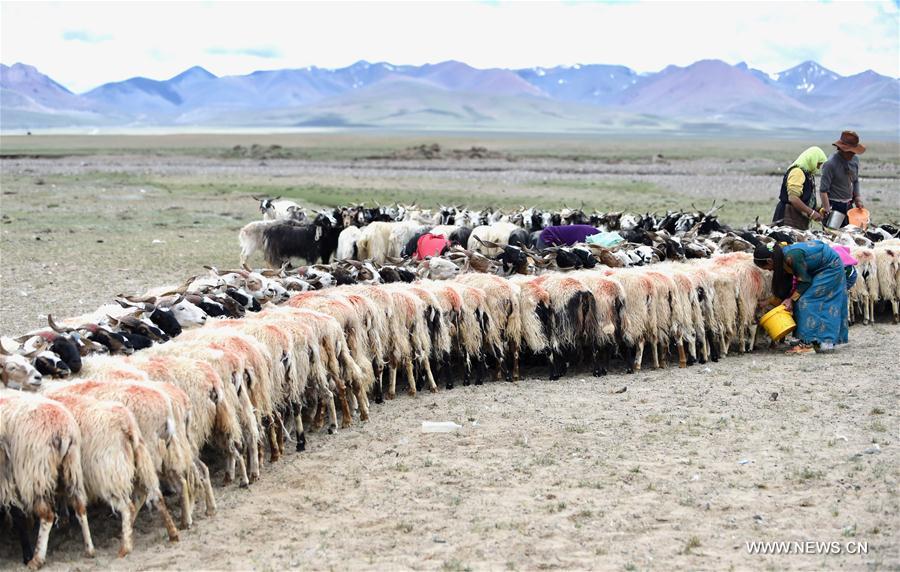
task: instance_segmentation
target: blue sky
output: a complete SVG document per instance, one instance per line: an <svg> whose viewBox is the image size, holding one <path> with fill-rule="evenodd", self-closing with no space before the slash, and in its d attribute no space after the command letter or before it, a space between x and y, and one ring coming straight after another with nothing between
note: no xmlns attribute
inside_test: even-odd
<svg viewBox="0 0 900 572"><path fill-rule="evenodd" d="M1 2L0 7L0 61L8 65L19 62L29 63L78 93L109 81L117 81L139 75L162 80L198 64L218 75L245 74L255 70L305 66L342 67L362 59L403 64L422 64L454 59L479 67L522 67L601 63L623 64L642 72L657 71L669 64L686 65L705 58L719 58L733 64L742 61L768 72L778 72L810 58L845 76L870 69L889 76L900 77L900 11L897 0L884 2L437 2L227 2Z"/></svg>

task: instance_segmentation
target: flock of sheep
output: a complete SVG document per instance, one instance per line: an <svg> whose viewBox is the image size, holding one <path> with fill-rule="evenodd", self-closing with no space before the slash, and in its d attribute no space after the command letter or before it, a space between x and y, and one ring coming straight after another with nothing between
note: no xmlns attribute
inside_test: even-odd
<svg viewBox="0 0 900 572"><path fill-rule="evenodd" d="M630 372L642 369L645 351L653 368L676 358L680 368L755 348L759 302L770 294L770 275L754 265L748 252L756 241L809 239L813 234L758 226L750 231L734 231L715 224L712 213L657 216L601 215L629 241L616 247L558 246L539 252L532 243L511 244L512 225L532 234L532 221L569 222L576 212L529 214L524 210L484 225L452 224L451 234L463 228L488 227L477 242L456 243L445 254L424 260L393 260L396 251L384 250L384 257L358 255L347 260L300 267L263 271L214 269L175 286L117 300L86 316L48 323L50 327L4 342L0 363L4 388L0 390L0 510L7 513L22 546L23 559L33 569L44 564L51 525L71 510L80 526L87 554L94 554L86 507L95 502L107 505L122 518L121 557L132 551L132 524L144 509L156 513L172 542L180 535L165 498L174 499L179 528L190 529L197 499L210 517L217 511L211 476L204 458L224 460L224 481L246 486L260 477L264 456L277 462L291 442L298 452L305 448L307 428L331 432L370 417L370 403L395 398L399 385L414 396L418 390L520 377L520 363L532 368L546 367L551 380L586 362L596 376L607 374L616 355ZM896 321L900 296L900 243L882 228L873 236L854 231L826 237L836 242L852 242L861 277L851 293L851 304L867 323L882 301L890 304ZM366 219L376 210L353 206L317 214L328 222L304 222L296 209L256 227L292 226L313 243L296 247L318 252L329 231L355 228L363 238L369 228L387 224L390 250L393 230L408 221ZM569 266L550 263L579 248L585 253ZM395 213L419 226L430 213ZM36 546L32 545L28 518L39 521ZM643 247L653 251L648 257L618 256ZM434 260L444 260L446 273L433 270ZM262 233L262 250L274 251Z"/></svg>

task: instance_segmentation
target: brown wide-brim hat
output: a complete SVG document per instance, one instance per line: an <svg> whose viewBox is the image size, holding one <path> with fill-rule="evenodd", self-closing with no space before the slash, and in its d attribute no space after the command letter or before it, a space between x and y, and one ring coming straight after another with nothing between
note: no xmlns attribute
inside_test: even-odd
<svg viewBox="0 0 900 572"><path fill-rule="evenodd" d="M839 140L832 144L841 151L850 152L857 154L862 154L866 151L866 147L859 142L859 137L857 133L853 131L843 131Z"/></svg>

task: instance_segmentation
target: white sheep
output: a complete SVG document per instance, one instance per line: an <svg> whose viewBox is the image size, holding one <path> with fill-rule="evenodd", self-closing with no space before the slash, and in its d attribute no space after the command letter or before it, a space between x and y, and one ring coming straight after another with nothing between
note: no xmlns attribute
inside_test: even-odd
<svg viewBox="0 0 900 572"><path fill-rule="evenodd" d="M61 403L70 411L78 424L82 434L81 451L85 489L89 502L102 501L119 514L122 522L122 538L118 557L124 557L133 550L132 523L145 502L159 511L170 541L177 541L179 536L160 489L160 485L153 463L133 414L125 406L113 401L100 401L89 396L68 394L65 390L59 391L60 382L54 382L46 387L42 395ZM133 503L132 497L145 501Z"/></svg>
<svg viewBox="0 0 900 572"><path fill-rule="evenodd" d="M86 513L87 502L81 456L81 432L71 412L63 404L36 394L0 388L0 460L0 506L13 506L36 516L40 522L35 553L28 565L34 571L45 563L50 530L56 518L55 510L57 493L61 493L67 503L73 507L82 532L86 555L93 558L95 552Z"/></svg>

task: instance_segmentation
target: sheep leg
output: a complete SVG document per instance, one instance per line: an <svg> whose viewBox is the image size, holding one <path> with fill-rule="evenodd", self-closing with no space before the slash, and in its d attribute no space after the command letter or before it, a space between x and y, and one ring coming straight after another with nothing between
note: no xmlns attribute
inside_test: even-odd
<svg viewBox="0 0 900 572"><path fill-rule="evenodd" d="M189 490L189 485L184 475L180 475L177 477L181 488L181 529L191 529L193 522L192 516L193 506Z"/></svg>
<svg viewBox="0 0 900 572"><path fill-rule="evenodd" d="M160 513L162 518L164 527L166 528L170 542L177 542L179 539L179 534L175 524L166 504L164 498L160 497L159 499L151 503ZM136 515L140 507L135 512Z"/></svg>
<svg viewBox="0 0 900 572"><path fill-rule="evenodd" d="M705 333L697 334L700 342L701 350L700 358L699 360L702 365L708 362L710 358L710 352L709 341Z"/></svg>
<svg viewBox="0 0 900 572"><path fill-rule="evenodd" d="M271 415L268 415L263 418L263 426L266 432L268 442L270 450L270 463L273 463L279 460L279 455L277 443L277 438L274 423Z"/></svg>
<svg viewBox="0 0 900 572"><path fill-rule="evenodd" d="M375 382L373 388L375 403L379 404L384 402L383 384L382 379L384 371L384 367L377 358L373 367L375 374L374 378Z"/></svg>
<svg viewBox="0 0 900 572"><path fill-rule="evenodd" d="M495 352L494 356L494 360L496 363L496 370L494 376L494 381L498 381L498 382L502 379L503 375L503 371L505 363L502 355L498 356Z"/></svg>
<svg viewBox="0 0 900 572"><path fill-rule="evenodd" d="M316 401L315 407L315 411L312 422L315 430L320 430L324 427L325 423L325 416L327 408L327 400L320 399Z"/></svg>
<svg viewBox="0 0 900 572"><path fill-rule="evenodd" d="M687 358L685 350L685 344L683 339L679 339L677 342L677 346L679 359L679 368L687 368Z"/></svg>
<svg viewBox="0 0 900 572"><path fill-rule="evenodd" d="M198 457L194 462L194 467L201 485L204 495L204 502L207 516L214 516L217 509L214 494L212 488L210 475L208 467Z"/></svg>
<svg viewBox="0 0 900 572"><path fill-rule="evenodd" d="M225 485L233 481L235 474L235 465L236 463L240 471L241 481L240 487L245 487L249 485L249 481L247 473L247 466L235 442L231 442L228 447L228 451L230 468L229 467L230 475L226 473Z"/></svg>
<svg viewBox="0 0 900 572"><path fill-rule="evenodd" d="M234 481L236 464L236 458L234 454L229 447L227 453L225 464L225 473L222 484L227 485Z"/></svg>
<svg viewBox="0 0 900 572"><path fill-rule="evenodd" d="M337 417L335 401L333 392L326 388L324 396L325 398L323 406L323 414L327 408L327 411L329 416L330 424L327 430L329 434L333 434L337 429Z"/></svg>
<svg viewBox="0 0 900 572"><path fill-rule="evenodd" d="M407 379L409 386L408 394L415 397L417 393L416 389L416 385L413 367L413 362L411 358L407 358L405 361L405 366Z"/></svg>
<svg viewBox="0 0 900 572"><path fill-rule="evenodd" d="M520 356L520 349L518 341L510 341L509 349L511 364L510 368L511 372L507 377L507 381L512 381L516 382L520 380L520 366L519 362Z"/></svg>
<svg viewBox="0 0 900 572"><path fill-rule="evenodd" d="M254 482L259 479L260 472L259 469L258 449L259 445L259 430L253 408L246 391L240 391L241 407L243 411L244 420L246 424L243 437L246 444L249 462L249 482Z"/></svg>
<svg viewBox="0 0 900 572"><path fill-rule="evenodd" d="M369 405L368 398L365 391L362 386L358 381L354 381L353 385L358 406L359 409L360 421L368 421L369 417Z"/></svg>
<svg viewBox="0 0 900 572"><path fill-rule="evenodd" d="M598 377L607 375L610 368L611 350L611 346L607 344L603 344L596 350L595 359L595 368L593 374Z"/></svg>
<svg viewBox="0 0 900 572"><path fill-rule="evenodd" d="M562 360L563 362L562 352L551 348L549 355L550 357L550 381L556 381L562 374Z"/></svg>
<svg viewBox="0 0 900 572"><path fill-rule="evenodd" d="M9 509L9 513L12 521L12 525L18 537L22 553L23 563L26 564L34 557L34 546L31 544L28 532L27 519L25 513L20 509L12 505Z"/></svg>
<svg viewBox="0 0 900 572"><path fill-rule="evenodd" d="M477 359L475 365L475 376L474 385L478 386L483 385L484 377L487 372L486 362L486 358L485 354L480 354Z"/></svg>
<svg viewBox="0 0 900 572"><path fill-rule="evenodd" d="M132 552L133 548L133 531L132 527L133 519L137 512L132 504L130 500L116 499L111 504L112 508L120 514L122 523L122 537L118 557L123 558Z"/></svg>
<svg viewBox="0 0 900 572"><path fill-rule="evenodd" d="M301 452L305 450L306 444L305 434L301 412L303 411L300 403L295 402L291 404L293 412L295 424L295 429L297 437L296 451Z"/></svg>
<svg viewBox="0 0 900 572"><path fill-rule="evenodd" d="M634 361L634 371L641 371L644 350L646 341L642 339L638 342L635 350Z"/></svg>
<svg viewBox="0 0 900 572"><path fill-rule="evenodd" d="M50 504L43 500L36 502L35 512L40 520L39 530L36 545L36 553L28 563L28 567L32 570L36 570L43 566L46 558L47 546L49 538L50 528L52 527L55 515ZM89 531L85 542L86 546L90 540ZM83 530L87 530L86 521L83 526ZM94 548L91 545L91 557Z"/></svg>
<svg viewBox="0 0 900 572"><path fill-rule="evenodd" d="M891 303L893 315L893 323L895 324L900 323L900 300L894 299L890 301Z"/></svg>
<svg viewBox="0 0 900 572"><path fill-rule="evenodd" d="M425 374L426 379L429 387L429 391L433 393L437 392L437 386L434 379L429 359L424 359L426 360L422 360L422 364Z"/></svg>
<svg viewBox="0 0 900 572"><path fill-rule="evenodd" d="M686 361L686 365L690 366L694 365L697 361L697 341L695 336L689 336L682 342L686 343L688 353Z"/></svg>
<svg viewBox="0 0 900 572"><path fill-rule="evenodd" d="M388 388L387 399L392 400L396 397L396 388L397 368L393 363L389 367L389 384Z"/></svg>
<svg viewBox="0 0 900 572"><path fill-rule="evenodd" d="M724 331L720 333L720 355L723 357L727 357L730 344L726 337L725 333Z"/></svg>
<svg viewBox="0 0 900 572"><path fill-rule="evenodd" d="M708 344L710 348L710 360L714 362L718 362L720 358L720 346L719 348L720 337L714 332L710 331L708 334Z"/></svg>
<svg viewBox="0 0 900 572"><path fill-rule="evenodd" d="M749 337L749 344L748 351L752 353L755 350L756 340L758 332L758 324L754 324L750 326Z"/></svg>
<svg viewBox="0 0 900 572"><path fill-rule="evenodd" d="M283 412L280 410L275 413L277 445L279 450L280 457L285 457L286 431Z"/></svg>

